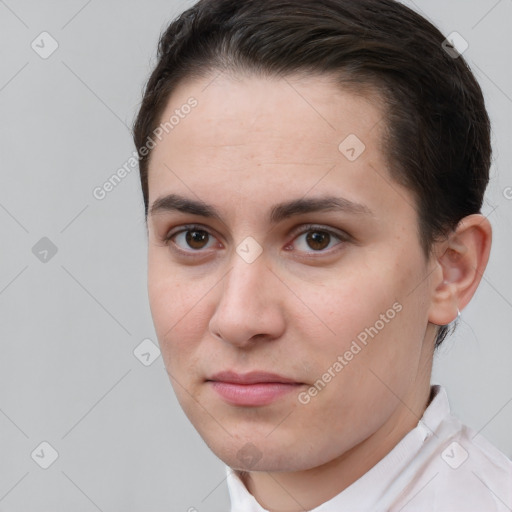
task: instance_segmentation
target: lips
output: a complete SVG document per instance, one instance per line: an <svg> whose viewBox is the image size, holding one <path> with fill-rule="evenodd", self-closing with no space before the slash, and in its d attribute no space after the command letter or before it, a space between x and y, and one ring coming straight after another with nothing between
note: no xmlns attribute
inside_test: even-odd
<svg viewBox="0 0 512 512"><path fill-rule="evenodd" d="M260 371L255 371L244 374L238 374L232 371L224 371L216 374L207 380L224 382L236 384L242 384L273 383L299 384L297 381L272 373Z"/></svg>
<svg viewBox="0 0 512 512"><path fill-rule="evenodd" d="M238 374L232 371L218 372L206 381L221 398L226 402L232 405L241 406L259 406L268 405L293 391L295 391L303 384L292 379L277 374L260 371L255 371L244 374Z"/></svg>

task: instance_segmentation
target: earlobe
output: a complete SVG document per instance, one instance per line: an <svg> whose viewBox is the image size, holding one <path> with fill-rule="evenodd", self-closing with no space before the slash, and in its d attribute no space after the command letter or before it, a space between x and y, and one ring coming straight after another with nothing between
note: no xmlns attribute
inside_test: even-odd
<svg viewBox="0 0 512 512"><path fill-rule="evenodd" d="M487 218L480 214L473 214L462 219L448 240L442 242L438 251L439 256L437 257L438 271L433 274L431 304L429 315L429 321L436 325L446 325L456 319L459 313L472 298L480 282L489 258L492 236L492 228Z"/></svg>

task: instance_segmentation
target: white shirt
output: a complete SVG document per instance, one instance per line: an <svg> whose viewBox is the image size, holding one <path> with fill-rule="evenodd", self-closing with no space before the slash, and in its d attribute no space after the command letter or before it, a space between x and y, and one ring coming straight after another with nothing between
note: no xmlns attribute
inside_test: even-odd
<svg viewBox="0 0 512 512"><path fill-rule="evenodd" d="M439 385L432 385L432 400L415 428L408 433L387 455L365 474L335 497L315 508L309 512L507 512L512 511L512 461L475 431L461 423L459 419L450 413L450 407L445 389ZM236 471L226 466L228 488L231 501L231 512L267 512L248 491Z"/></svg>

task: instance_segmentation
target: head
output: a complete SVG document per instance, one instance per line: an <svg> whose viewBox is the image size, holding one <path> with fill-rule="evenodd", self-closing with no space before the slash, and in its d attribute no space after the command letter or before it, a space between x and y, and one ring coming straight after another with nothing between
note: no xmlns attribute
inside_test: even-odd
<svg viewBox="0 0 512 512"><path fill-rule="evenodd" d="M183 410L213 451L233 467L288 471L317 466L345 453L381 428L403 402L428 385L434 349L443 341L452 322L474 294L490 253L491 228L480 212L491 165L490 125L480 88L462 56L455 57L443 49L444 36L421 16L393 0L202 0L171 23L160 39L158 62L148 82L134 128L148 230L148 276L150 307L166 367ZM257 370L277 373L293 382L243 404L215 376L228 369L243 374ZM249 442L256 450L249 458L239 453Z"/></svg>

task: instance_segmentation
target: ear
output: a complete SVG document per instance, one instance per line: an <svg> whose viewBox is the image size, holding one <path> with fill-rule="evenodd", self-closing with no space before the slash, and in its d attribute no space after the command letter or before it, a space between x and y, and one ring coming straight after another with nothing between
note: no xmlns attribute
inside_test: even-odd
<svg viewBox="0 0 512 512"><path fill-rule="evenodd" d="M457 317L458 311L463 309L473 296L480 282L489 258L492 239L492 230L491 225L487 218L480 214L473 214L463 218L448 239L437 244L434 252L437 268L432 274L432 288L431 303L429 311L429 322L438 325L447 325Z"/></svg>

